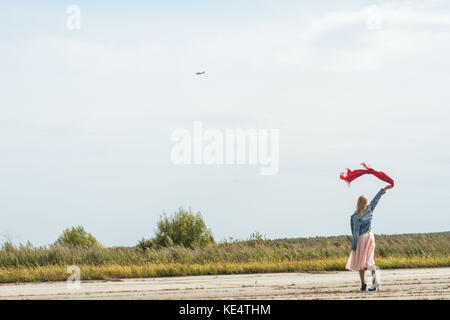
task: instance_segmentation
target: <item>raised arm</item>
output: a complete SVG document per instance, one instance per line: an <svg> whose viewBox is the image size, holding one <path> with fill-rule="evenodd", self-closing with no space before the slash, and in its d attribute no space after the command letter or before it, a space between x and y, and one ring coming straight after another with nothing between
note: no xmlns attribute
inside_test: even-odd
<svg viewBox="0 0 450 320"><path fill-rule="evenodd" d="M372 211L374 210L378 202L381 197L386 191L387 190L392 188L394 186L390 185L389 185L384 188L380 189L380 190L375 196L372 200L369 205L369 207L371 210Z"/></svg>

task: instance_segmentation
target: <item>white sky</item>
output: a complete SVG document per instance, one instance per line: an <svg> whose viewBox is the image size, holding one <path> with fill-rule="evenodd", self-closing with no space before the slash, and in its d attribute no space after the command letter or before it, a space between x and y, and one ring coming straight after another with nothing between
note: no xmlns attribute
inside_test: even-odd
<svg viewBox="0 0 450 320"><path fill-rule="evenodd" d="M323 1L307 5L289 1L252 1L244 7L237 2L192 1L192 6L175 1L157 5L144 2L127 7L100 2L78 1L81 11L81 31L71 31L66 28L66 4L48 0L38 7L18 1L0 6L0 237L17 242L30 241L37 245L52 243L66 226L81 224L106 245L134 245L141 237L151 237L161 212L171 213L182 205L201 212L218 240L231 236L243 239L256 230L271 238L349 234L349 218L358 195L364 193L371 197L385 184L373 177L365 176L348 187L337 177L346 167L357 168L362 161L391 175L397 186L383 197L376 210L372 229L377 233L449 231L450 221L447 207L450 165L449 138L450 9L446 1L377 2L375 7L366 1L346 1L339 8L336 3ZM193 120L200 120L208 128L275 128L280 130L280 170L277 176L260 176L258 166L175 166L170 162L171 134L175 128L192 129ZM207 71L206 76L196 77L194 72Z"/></svg>

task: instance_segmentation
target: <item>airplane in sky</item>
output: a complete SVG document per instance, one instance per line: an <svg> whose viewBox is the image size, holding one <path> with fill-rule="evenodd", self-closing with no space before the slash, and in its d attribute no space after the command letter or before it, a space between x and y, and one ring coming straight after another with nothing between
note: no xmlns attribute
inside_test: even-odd
<svg viewBox="0 0 450 320"><path fill-rule="evenodd" d="M195 74L197 75L201 75L207 73L204 71L200 72L196 72Z"/></svg>

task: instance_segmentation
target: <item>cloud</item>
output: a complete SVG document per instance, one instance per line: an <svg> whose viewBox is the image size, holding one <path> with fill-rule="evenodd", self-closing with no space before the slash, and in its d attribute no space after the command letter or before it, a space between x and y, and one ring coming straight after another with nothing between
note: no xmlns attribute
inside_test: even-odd
<svg viewBox="0 0 450 320"><path fill-rule="evenodd" d="M384 66L391 56L416 56L429 51L437 46L449 49L448 41L450 37L450 13L440 13L409 4L399 5L385 4L377 6L371 6L354 10L330 12L309 19L300 30L297 36L293 40L295 48L281 51L277 54L277 60L282 63L293 65L306 69L325 71L374 71Z"/></svg>

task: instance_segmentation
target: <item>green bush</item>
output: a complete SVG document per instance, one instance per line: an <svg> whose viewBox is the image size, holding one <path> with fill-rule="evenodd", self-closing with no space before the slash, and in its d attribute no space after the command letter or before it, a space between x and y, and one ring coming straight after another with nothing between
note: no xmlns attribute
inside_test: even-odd
<svg viewBox="0 0 450 320"><path fill-rule="evenodd" d="M144 251L147 249L152 249L157 248L157 246L154 240L155 239L148 239L142 238L138 243L136 246L138 248L143 250Z"/></svg>
<svg viewBox="0 0 450 320"><path fill-rule="evenodd" d="M203 247L211 243L215 243L211 231L207 228L202 216L199 212L195 214L190 209L187 211L181 208L170 217L167 217L166 214L163 214L157 224L157 228L156 235L154 239L156 245L162 247L170 247L174 245L180 245L188 248L192 248L196 246Z"/></svg>
<svg viewBox="0 0 450 320"><path fill-rule="evenodd" d="M54 244L55 246L64 247L77 247L86 249L96 247L101 247L101 245L91 233L86 232L82 226L75 226L70 229L68 228L63 231L63 232L59 237Z"/></svg>

